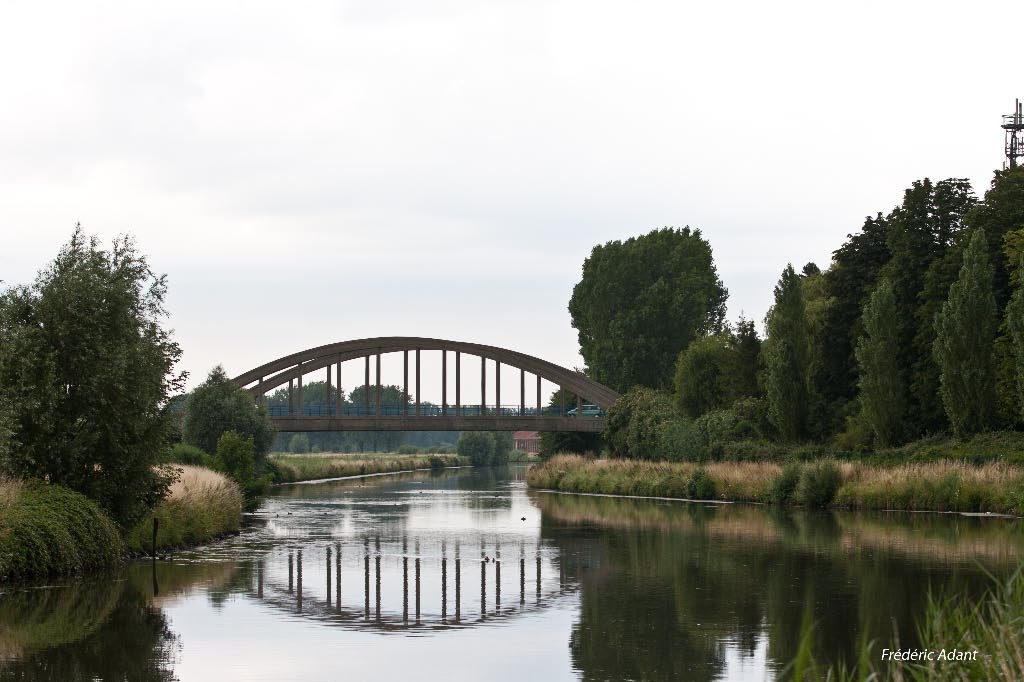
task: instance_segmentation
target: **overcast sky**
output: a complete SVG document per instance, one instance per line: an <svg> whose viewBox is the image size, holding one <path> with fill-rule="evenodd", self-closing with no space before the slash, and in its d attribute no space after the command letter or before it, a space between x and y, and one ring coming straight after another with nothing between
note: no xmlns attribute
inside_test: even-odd
<svg viewBox="0 0 1024 682"><path fill-rule="evenodd" d="M892 209L915 178L968 177L980 196L1004 158L1000 118L1024 92L1013 31L1024 15L1020 2L629 2L435 1L86 3L5 0L0 8L0 280L28 283L69 237L76 221L104 240L130 232L157 271L168 274L170 320L193 386L218 362L233 375L285 354L333 341L384 335L432 336L509 347L567 366L582 365L566 305L592 246L670 225L699 227L712 246L720 275L729 290L729 315L762 319L785 263L828 265L830 253L871 214Z"/></svg>

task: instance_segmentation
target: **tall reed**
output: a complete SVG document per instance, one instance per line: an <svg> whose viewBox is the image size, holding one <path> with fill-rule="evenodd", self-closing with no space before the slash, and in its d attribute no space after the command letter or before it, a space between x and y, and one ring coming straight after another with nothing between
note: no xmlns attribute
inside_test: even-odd
<svg viewBox="0 0 1024 682"><path fill-rule="evenodd" d="M163 548L198 544L238 530L241 522L243 495L237 484L219 472L197 466L181 465L181 476L171 489L167 497L145 518L127 534L127 543L130 549L150 551ZM154 518L159 522L156 549L152 545L152 529Z"/></svg>

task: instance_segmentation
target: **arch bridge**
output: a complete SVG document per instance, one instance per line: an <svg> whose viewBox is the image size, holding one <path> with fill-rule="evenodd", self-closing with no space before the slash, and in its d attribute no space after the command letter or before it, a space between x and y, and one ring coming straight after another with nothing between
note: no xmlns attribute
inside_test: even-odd
<svg viewBox="0 0 1024 682"><path fill-rule="evenodd" d="M267 393L287 386L288 406L271 406L270 417L278 431L512 431L517 430L598 432L604 429L606 411L618 400L620 394L576 371L516 351L474 343L415 337L379 337L333 343L288 355L234 377L233 383L248 390L261 405ZM382 405L381 356L398 352L403 357L403 405ZM435 404L421 400L421 352L441 351L441 403ZM341 367L345 361L364 359L363 394L357 404L343 400ZM480 403L465 404L462 399L462 370L467 357L480 359ZM322 370L327 383L326 400L316 404L303 402L303 377ZM519 404L501 405L501 366L519 369ZM542 405L541 381L551 382L562 389L560 405ZM494 369L493 404L488 404L487 367L492 362ZM531 393L535 387L535 400L527 406L527 373L535 379L529 382ZM454 386L449 386L448 361L454 362ZM575 404L565 404L565 391L577 395ZM410 387L410 355L414 361L413 383ZM374 380L371 384L371 365L375 366Z"/></svg>

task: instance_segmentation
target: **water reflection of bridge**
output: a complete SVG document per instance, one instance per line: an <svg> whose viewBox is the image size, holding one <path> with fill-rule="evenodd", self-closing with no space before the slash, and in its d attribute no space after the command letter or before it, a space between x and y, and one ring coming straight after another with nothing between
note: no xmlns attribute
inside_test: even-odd
<svg viewBox="0 0 1024 682"><path fill-rule="evenodd" d="M383 540L378 536L363 538L362 544L337 542L313 548L309 544L282 550L259 562L250 580L249 593L265 604L335 625L393 631L421 628L436 630L474 626L536 611L567 592L575 592L575 585L557 552L538 543L487 541L476 543L403 537Z"/></svg>

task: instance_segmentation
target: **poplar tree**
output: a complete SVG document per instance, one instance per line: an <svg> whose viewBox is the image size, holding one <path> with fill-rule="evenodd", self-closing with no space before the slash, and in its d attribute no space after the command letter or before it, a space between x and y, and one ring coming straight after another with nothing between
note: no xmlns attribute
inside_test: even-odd
<svg viewBox="0 0 1024 682"><path fill-rule="evenodd" d="M954 433L959 439L985 430L991 422L995 395L994 387L993 348L997 327L997 309L993 289L993 270L988 257L988 246L984 229L977 229L971 237L957 281L950 287L948 297L935 319L936 336L933 353L940 370L941 397Z"/></svg>
<svg viewBox="0 0 1024 682"><path fill-rule="evenodd" d="M900 439L906 394L905 384L899 365L899 335L896 299L892 283L884 279L871 295L864 309L862 320L864 334L860 337L855 351L860 371L859 385L862 410L864 418L874 431L878 444L884 447L893 445Z"/></svg>
<svg viewBox="0 0 1024 682"><path fill-rule="evenodd" d="M1024 284L1018 281L1006 309L1005 322L1007 330L1011 338L1018 398L1017 403L1021 410L1021 417L1024 417ZM1024 273L1024 251L1020 257L1020 268L1019 272Z"/></svg>
<svg viewBox="0 0 1024 682"><path fill-rule="evenodd" d="M800 278L789 263L774 290L774 304L766 317L767 338L762 346L764 357L765 379L769 419L785 440L795 440L805 435L808 397L806 374L808 358L808 338L805 308Z"/></svg>

